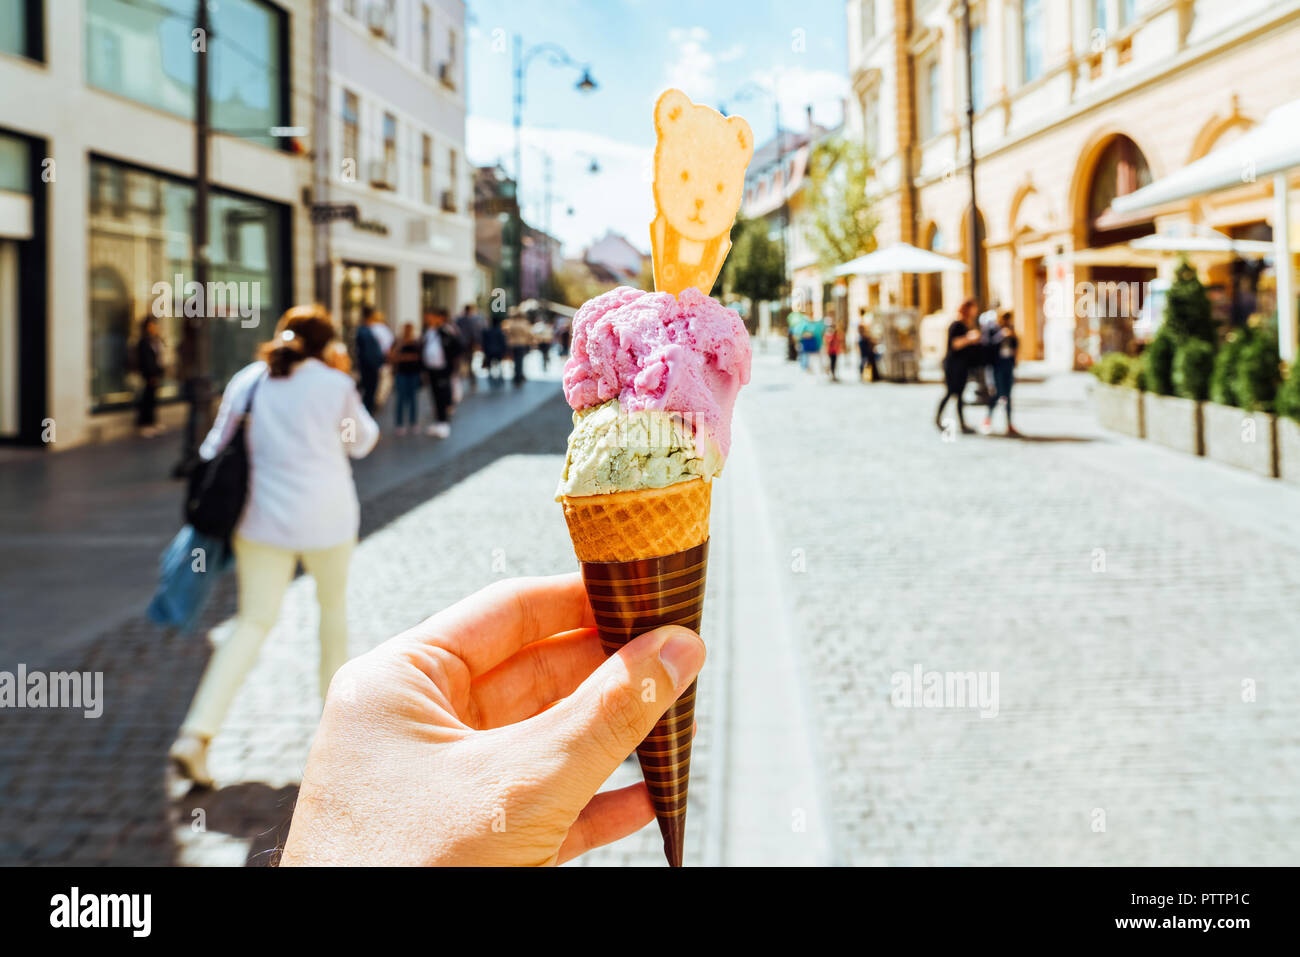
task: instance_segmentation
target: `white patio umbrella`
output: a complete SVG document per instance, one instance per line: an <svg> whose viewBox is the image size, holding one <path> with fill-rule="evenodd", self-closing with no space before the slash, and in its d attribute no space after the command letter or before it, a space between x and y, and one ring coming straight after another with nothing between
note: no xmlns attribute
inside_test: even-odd
<svg viewBox="0 0 1300 957"><path fill-rule="evenodd" d="M898 243L857 258L834 268L832 276L874 276L900 273L907 274L925 274L950 271L966 271L967 267L957 260L904 243Z"/></svg>

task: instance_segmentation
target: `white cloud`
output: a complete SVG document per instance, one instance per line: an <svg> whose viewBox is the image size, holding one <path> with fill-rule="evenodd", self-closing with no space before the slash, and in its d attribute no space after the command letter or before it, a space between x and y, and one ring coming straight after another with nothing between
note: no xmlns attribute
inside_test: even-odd
<svg viewBox="0 0 1300 957"><path fill-rule="evenodd" d="M676 57L668 63L665 70L665 85L683 90L696 103L714 100L717 92L716 66L720 58L710 47L710 32L702 27L696 26L688 28L674 28L669 31L669 43L676 51ZM738 48L734 47L727 51L728 57Z"/></svg>
<svg viewBox="0 0 1300 957"><path fill-rule="evenodd" d="M584 246L611 229L624 235L638 248L649 250L648 226L653 216L651 169L653 148L614 140L600 134L577 130L548 129L526 126L521 129L523 173L521 193L525 219L539 229L545 225L545 152L551 156L551 230L564 244L566 256L578 256ZM514 142L511 124L472 115L467 118L467 155L476 166L500 162L512 174L514 167ZM588 170L594 156L601 170L594 175ZM569 207L575 211L571 217L566 214Z"/></svg>

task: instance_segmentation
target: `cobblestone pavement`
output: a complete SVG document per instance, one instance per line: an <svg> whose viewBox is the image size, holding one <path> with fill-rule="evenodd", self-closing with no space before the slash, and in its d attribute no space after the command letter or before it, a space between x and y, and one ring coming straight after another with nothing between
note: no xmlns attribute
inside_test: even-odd
<svg viewBox="0 0 1300 957"><path fill-rule="evenodd" d="M1084 398L1085 376L1017 385L1017 425L1033 442L971 435L944 442L932 423L939 386L828 383L769 358L742 399L744 418L753 432L775 523L775 550L812 692L819 763L829 797L831 842L837 861L855 864L1293 864L1300 856L1300 701L1293 691L1300 679L1300 489L1098 430ZM922 671L995 672L1000 676L996 718L966 709L894 707L894 674Z"/></svg>
<svg viewBox="0 0 1300 957"><path fill-rule="evenodd" d="M962 435L945 442L931 424L939 386L832 383L800 373L773 354L757 357L754 382L741 396L733 461L715 493L709 585L702 630L711 651L701 682L688 826L687 863L1018 864L1293 864L1300 849L1299 703L1291 690L1300 679L1300 489L1097 431L1078 376L1018 385L1018 425L1033 441ZM283 839L318 713L313 580L297 579L212 752L216 790L188 793L167 774L165 755L209 653L202 636L168 636L134 616L41 666L104 671L107 709L95 722L68 712L0 712L0 863L265 864ZM552 573L576 567L559 508L550 502L570 421L558 394L486 440L422 473L413 466L363 505L363 532L349 584L350 650L355 655L481 586L506 575ZM996 717L968 709L894 707L894 675L922 671L997 673ZM587 855L578 864L663 865L654 825L627 840ZM218 641L231 625L233 578L221 581L202 628ZM640 779L634 758L610 779L611 788Z"/></svg>

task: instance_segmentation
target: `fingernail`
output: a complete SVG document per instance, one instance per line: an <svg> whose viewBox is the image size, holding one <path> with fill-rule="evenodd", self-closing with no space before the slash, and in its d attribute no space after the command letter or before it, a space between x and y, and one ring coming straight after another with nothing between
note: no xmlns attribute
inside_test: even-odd
<svg viewBox="0 0 1300 957"><path fill-rule="evenodd" d="M675 690L682 690L698 672L702 666L705 656L703 643L695 634L685 629L675 628L670 636L660 647L659 659L673 681Z"/></svg>

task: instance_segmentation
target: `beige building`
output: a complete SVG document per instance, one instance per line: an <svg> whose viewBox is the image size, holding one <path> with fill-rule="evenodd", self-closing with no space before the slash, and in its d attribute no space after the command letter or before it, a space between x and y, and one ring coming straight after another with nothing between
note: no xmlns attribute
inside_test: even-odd
<svg viewBox="0 0 1300 957"><path fill-rule="evenodd" d="M1243 156L1241 187L1121 217L1110 208L1112 201L1230 144L1300 92L1300 0L975 0L971 3L974 133L984 298L1014 309L1024 358L1042 358L1059 369L1085 365L1101 351L1130 346L1133 316L1097 305L1090 292L1115 284L1135 290L1134 307L1146 293L1146 283L1172 271L1173 259L1122 257L1110 249L1151 233L1200 224L1237 238L1270 240L1276 215L1273 178L1250 176L1250 156ZM965 126L966 90L961 4L952 0L847 0L849 63L854 98L847 123L877 159L881 215L880 245L900 240L968 261L969 196ZM896 302L945 319L970 290L970 276L952 272L941 277L887 277L874 285L855 278L848 289L850 307ZM1259 311L1271 311L1272 272L1244 277L1223 261L1206 271L1223 302L1244 282ZM1292 171L1290 223L1300 220L1299 177ZM927 348L934 349L942 318L922 325Z"/></svg>
<svg viewBox="0 0 1300 957"><path fill-rule="evenodd" d="M186 418L175 347L181 340L184 308L197 303L210 328L209 367L217 389L251 357L284 308L313 294L312 227L301 197L310 180L314 0L227 0L210 6L210 49L209 291L200 297L188 296L195 197L195 2L141 3L124 0L29 0L0 8L0 168L0 441L63 448L131 433L139 379L130 362L143 316L157 316L167 345L168 367L159 392L161 422L175 425Z"/></svg>

